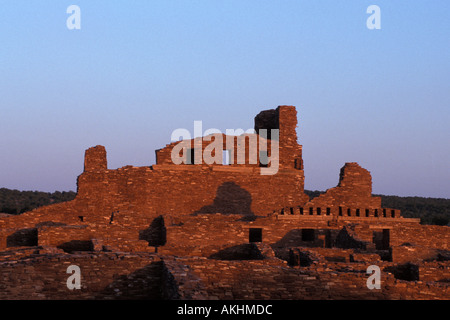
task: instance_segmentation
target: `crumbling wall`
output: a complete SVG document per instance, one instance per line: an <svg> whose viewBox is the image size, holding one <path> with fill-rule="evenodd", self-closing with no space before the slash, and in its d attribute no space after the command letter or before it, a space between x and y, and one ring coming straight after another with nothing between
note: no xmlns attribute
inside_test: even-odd
<svg viewBox="0 0 450 320"><path fill-rule="evenodd" d="M145 254L101 253L96 255L88 254L68 255L64 254L46 255L37 256L12 262L0 262L0 300L7 300L12 299L39 300L48 299L52 300L103 299L150 299L154 300L161 299L162 277L163 265L160 258L154 255ZM81 290L68 290L66 281L72 275L67 273L67 268L71 265L80 266L81 276Z"/></svg>
<svg viewBox="0 0 450 320"><path fill-rule="evenodd" d="M169 165L190 166L194 165L213 166L224 166L222 154L216 154L216 151L221 152L225 150L231 151L230 158L230 162L227 166L238 168L260 168L260 151L268 151L269 157L271 156L271 140L254 134L245 133L238 136L234 136L222 134L214 134L204 137L174 142L167 144L164 148L156 150L156 165ZM173 162L172 156L181 161L178 165ZM205 159L205 156L212 157L212 159Z"/></svg>
<svg viewBox="0 0 450 320"><path fill-rule="evenodd" d="M444 283L450 283L450 261L435 261L431 262L424 262L419 265L419 280L424 282L428 282L433 281Z"/></svg>
<svg viewBox="0 0 450 320"><path fill-rule="evenodd" d="M189 271L202 280L205 296L209 299L254 299L265 300L269 299L278 300L303 300L311 299L315 300L364 299L450 299L450 288L444 284L436 284L432 286L422 283L398 280L391 273L381 272L381 290L371 290L367 288L367 274L358 270L324 272L316 272L311 269L288 268L281 260L258 260L236 261L215 260L194 258L184 258L180 261L190 266Z"/></svg>
<svg viewBox="0 0 450 320"><path fill-rule="evenodd" d="M398 246L391 246L391 253L392 261L396 263L414 262L418 262L424 260L434 260L438 259L439 251L436 249L422 246L418 246L406 243L402 244L404 245Z"/></svg>
<svg viewBox="0 0 450 320"><path fill-rule="evenodd" d="M102 146L98 145L98 146L93 147L86 150L85 154L84 171L87 172L93 172L97 171L106 170L107 168L107 159L106 150L104 146Z"/></svg>
<svg viewBox="0 0 450 320"><path fill-rule="evenodd" d="M365 209L381 209L381 197L372 197L372 179L369 171L361 167L356 163L347 163L341 168L338 186L330 189L318 197L311 200L306 206L319 207L327 207L336 209L340 206L343 210L342 215L347 215L347 209L361 209L360 215L363 216L365 213Z"/></svg>
<svg viewBox="0 0 450 320"><path fill-rule="evenodd" d="M450 227L444 226L410 224L404 225L399 223L392 231L391 236L391 245L399 246L405 243L409 243L415 245L438 249L450 250Z"/></svg>
<svg viewBox="0 0 450 320"><path fill-rule="evenodd" d="M353 225L348 225L341 230L337 236L336 241L336 247L344 249L360 249L365 250L372 247L373 249L373 245L371 243L360 238L358 236L354 229L355 229Z"/></svg>

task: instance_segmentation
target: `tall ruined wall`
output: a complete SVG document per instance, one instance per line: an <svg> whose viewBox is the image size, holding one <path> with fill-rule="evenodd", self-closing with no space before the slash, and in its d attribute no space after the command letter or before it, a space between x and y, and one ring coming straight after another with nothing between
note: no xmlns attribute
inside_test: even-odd
<svg viewBox="0 0 450 320"><path fill-rule="evenodd" d="M298 144L296 130L298 122L297 119L297 112L295 106L280 106L276 109L261 111L255 118L255 132L260 133L262 129L266 129L269 138L274 139L274 137L270 135L271 129L279 129L279 161L281 169L292 169L303 170L302 150L302 146Z"/></svg>
<svg viewBox="0 0 450 320"><path fill-rule="evenodd" d="M291 106L282 106L277 108L279 112L280 134L280 168L285 168L287 169L294 168L298 170L303 170L302 147L298 144L297 139L297 135L296 131L297 125L297 112L295 107Z"/></svg>
<svg viewBox="0 0 450 320"><path fill-rule="evenodd" d="M335 208L340 206L344 208L377 209L381 209L381 197L372 197L372 179L369 171L361 167L356 163L346 163L344 167L341 168L338 186L330 189L329 189L323 194L309 202L307 205L314 207L326 207Z"/></svg>
<svg viewBox="0 0 450 320"><path fill-rule="evenodd" d="M107 157L106 150L104 146L98 146L100 145L90 148L85 152L84 171L87 172L102 170L106 170L107 168Z"/></svg>
<svg viewBox="0 0 450 320"><path fill-rule="evenodd" d="M113 212L118 212L117 217L126 214L137 217L145 215L173 214L214 213L228 213L248 215L266 215L281 206L304 203L309 199L304 193L304 179L303 170L281 170L273 175L262 175L259 167L233 166L181 165L155 165L151 167L133 167L129 166L115 170L105 169L106 161L104 154L104 148L99 146L87 150L85 163L98 165L89 165L89 171L85 171L78 179L78 191L76 199L77 204L85 214L94 218L109 216ZM272 186L277 186L275 193Z"/></svg>
<svg viewBox="0 0 450 320"><path fill-rule="evenodd" d="M191 214L199 212L234 213L249 215L265 215L282 206L307 202L307 196L302 192L304 183L302 175L295 171L285 172L280 172L273 176L261 175L258 168L207 167L195 166L170 166L166 167L156 165L151 168L127 168L91 173L83 173L78 180L78 194L76 200L85 204L87 212L91 215L99 215L110 214L114 211L127 212L131 215L151 214ZM278 186L275 193L272 186Z"/></svg>
<svg viewBox="0 0 450 320"><path fill-rule="evenodd" d="M223 155L215 152L217 151L221 152L227 150L231 151L232 162L228 166L235 167L260 167L260 155L259 150L268 150L270 153L271 145L271 140L264 139L255 134L245 134L238 136L234 136L222 134L215 134L205 137L179 141L168 144L163 148L156 151L156 165L174 165L172 158L172 153L184 161L179 166L204 165L222 166ZM191 163L191 159L190 149L194 149L194 163ZM213 157L210 164L205 161L205 155Z"/></svg>
<svg viewBox="0 0 450 320"><path fill-rule="evenodd" d="M307 202L307 197L303 192L303 176L296 170L280 172L273 176L261 175L258 168L207 167L197 166L180 166L126 167L115 170L104 169L105 161L92 161L97 157L103 160L102 152L93 152L89 149L86 153L86 164L96 163L98 167L88 164L89 170L78 177L78 192L75 200L65 203L40 208L22 215L0 219L0 248L7 248L7 238L21 229L35 228L38 224L49 221L71 225L94 224L108 226L112 223L118 226L130 227L134 230L139 227L148 226L154 218L160 215L187 215L199 213L213 213L236 214L251 216L270 214L275 208ZM272 191L274 185L278 186L276 192ZM95 151L103 149L96 147Z"/></svg>
<svg viewBox="0 0 450 320"><path fill-rule="evenodd" d="M276 109L261 111L255 118L255 130L256 134L246 134L239 136L229 136L220 133L218 137L222 139L222 143L216 143L216 135L204 137L202 140L198 138L176 142L166 145L166 147L156 151L157 164L172 165L172 150L175 148L182 149L181 145L186 149L195 147L195 163L204 165L205 162L199 160L205 152L211 153L210 146L216 146L223 150L232 150L233 163L232 166L243 167L260 167L260 151L267 151L269 157L274 158L279 162L279 169L292 169L299 170L303 176L302 146L298 144L296 131L297 125L297 112L294 106L280 106ZM188 155L184 149L179 155L184 157L184 163L189 162ZM271 149L272 143L279 151L278 156L271 153ZM279 130L278 137L271 135L273 129ZM222 159L221 155L218 155L218 163L220 164ZM250 144L256 148L249 148ZM262 130L266 130L264 135Z"/></svg>

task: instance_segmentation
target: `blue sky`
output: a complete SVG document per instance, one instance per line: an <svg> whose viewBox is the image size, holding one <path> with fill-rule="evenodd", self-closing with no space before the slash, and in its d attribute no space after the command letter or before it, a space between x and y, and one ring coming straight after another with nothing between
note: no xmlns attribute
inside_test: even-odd
<svg viewBox="0 0 450 320"><path fill-rule="evenodd" d="M340 1L182 0L149 1L99 0L43 1L3 0L0 7L0 187L47 191L76 189L76 178L83 170L84 149L100 144L107 148L109 168L151 165L155 162L154 150L169 144L172 131L177 128L193 129L194 120L203 120L203 128L253 128L253 117L260 111L286 104L297 106L299 122L299 143L303 145L307 189L323 190L337 185L340 168L347 162L357 162L372 173L374 193L450 198L450 1L417 1L345 0ZM381 30L368 30L366 8L373 3L381 8ZM67 6L77 4L81 10L81 30L67 30Z"/></svg>

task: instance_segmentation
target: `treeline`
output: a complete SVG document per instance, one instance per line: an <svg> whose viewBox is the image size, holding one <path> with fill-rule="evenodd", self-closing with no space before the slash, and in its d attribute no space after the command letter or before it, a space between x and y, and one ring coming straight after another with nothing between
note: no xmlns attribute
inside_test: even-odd
<svg viewBox="0 0 450 320"><path fill-rule="evenodd" d="M421 224L436 225L449 225L450 221L450 199L435 198L413 197L385 196L387 195L373 195L381 197L382 201L382 207L396 209L401 209L401 215L406 218L421 218ZM305 190L305 192L311 199L316 197L323 193L322 191L311 191Z"/></svg>
<svg viewBox="0 0 450 320"><path fill-rule="evenodd" d="M403 217L408 218L420 218L422 224L443 225L450 225L450 199L415 197L402 197L396 196L374 195L382 198L382 207L400 209ZM22 191L0 188L0 213L4 213L16 215L43 206L73 200L77 194L72 191L67 191L50 193L35 191ZM305 190L305 192L311 199L325 192L319 191L313 191Z"/></svg>
<svg viewBox="0 0 450 320"><path fill-rule="evenodd" d="M421 224L444 225L449 225L450 221L450 199L415 197L404 197L394 196L376 195L382 197L382 206L389 208L400 209L403 217L408 218L421 218Z"/></svg>
<svg viewBox="0 0 450 320"><path fill-rule="evenodd" d="M12 190L4 188L0 188L0 213L4 213L16 215L26 212L39 207L62 202L73 200L77 194L73 191L65 192L66 191L61 192L57 191L53 193L34 191L26 191Z"/></svg>

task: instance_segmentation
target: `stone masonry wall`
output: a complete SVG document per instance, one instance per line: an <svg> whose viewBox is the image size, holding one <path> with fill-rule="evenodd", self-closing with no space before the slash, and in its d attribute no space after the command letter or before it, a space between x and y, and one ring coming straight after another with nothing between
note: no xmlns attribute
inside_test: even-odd
<svg viewBox="0 0 450 320"><path fill-rule="evenodd" d="M14 299L38 300L45 299L57 300L98 299L150 299L154 300L161 299L163 265L159 257L147 254L107 253L99 254L80 254L68 255L62 254L34 256L17 261L0 262L0 300ZM71 274L65 273L70 265L78 265L81 270L81 290L69 290L66 283Z"/></svg>
<svg viewBox="0 0 450 320"><path fill-rule="evenodd" d="M368 290L366 283L368 276L365 272L356 270L352 272L342 272L336 271L319 273L310 269L290 268L277 260L230 261L214 260L203 258L184 258L179 260L190 266L191 273L201 279L208 299L272 299L276 300L283 299L301 300L308 299L320 300L337 299L450 299L449 287L444 285L431 287L424 283L396 280L393 275L386 272L382 272L381 282L382 286L381 290Z"/></svg>

